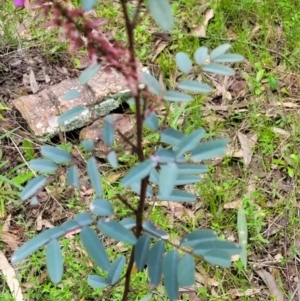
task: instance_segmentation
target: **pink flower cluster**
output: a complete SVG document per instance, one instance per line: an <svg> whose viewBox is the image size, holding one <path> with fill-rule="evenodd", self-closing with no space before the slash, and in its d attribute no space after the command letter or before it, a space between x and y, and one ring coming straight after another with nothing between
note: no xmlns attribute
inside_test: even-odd
<svg viewBox="0 0 300 301"><path fill-rule="evenodd" d="M25 8L29 8L30 4L29 6L29 0L14 0L14 5L15 7L19 7L24 6Z"/></svg>
<svg viewBox="0 0 300 301"><path fill-rule="evenodd" d="M80 8L75 9L71 9L63 5L59 2L53 1L45 3L41 0L36 0L36 5L44 10L44 14L48 15L51 13L52 17L49 24L64 28L67 36L70 40L69 52L74 52L78 51L85 44L83 39L87 40L86 45L91 63L94 64L98 62L100 58L110 66L121 72L126 79L133 96L138 95L138 77L136 63L131 61L130 53L128 49L119 46L116 40L113 44L109 42L103 33L101 26L105 23L101 18L86 19L84 15L84 10ZM29 0L14 0L15 7L26 6L24 7L29 7ZM81 24L77 23L78 19L81 19Z"/></svg>
<svg viewBox="0 0 300 301"><path fill-rule="evenodd" d="M24 5L25 0L14 0L14 5L15 7L19 7Z"/></svg>

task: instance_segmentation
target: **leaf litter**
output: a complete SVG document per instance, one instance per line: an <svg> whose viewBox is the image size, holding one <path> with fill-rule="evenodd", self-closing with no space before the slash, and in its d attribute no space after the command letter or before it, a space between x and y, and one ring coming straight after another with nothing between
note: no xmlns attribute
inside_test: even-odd
<svg viewBox="0 0 300 301"><path fill-rule="evenodd" d="M12 294L16 301L24 301L24 300L20 284L17 278L15 271L8 261L4 254L0 251L0 269L2 272L5 278L7 284Z"/></svg>

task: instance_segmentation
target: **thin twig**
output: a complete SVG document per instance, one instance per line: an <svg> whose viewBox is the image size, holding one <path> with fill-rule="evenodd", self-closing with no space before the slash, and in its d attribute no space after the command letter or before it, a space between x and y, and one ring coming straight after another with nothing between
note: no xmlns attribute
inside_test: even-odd
<svg viewBox="0 0 300 301"><path fill-rule="evenodd" d="M126 0L121 0L121 4L125 21L127 35L128 43L129 43L128 47L130 55L130 61L133 74L137 74L137 70L135 53L134 44L134 29L133 25L130 21L127 8L126 5ZM131 91L133 96L135 100L136 110L136 120L137 128L136 126L137 134L137 151L140 162L144 161L144 156L142 148L142 140L143 128L141 111L140 96L140 91L137 86L137 91Z"/></svg>
<svg viewBox="0 0 300 301"><path fill-rule="evenodd" d="M125 275L121 277L120 277L117 282L112 285L107 289L103 292L99 298L99 301L101 300L105 300L103 299L111 292L114 287L122 281L125 277Z"/></svg>
<svg viewBox="0 0 300 301"><path fill-rule="evenodd" d="M128 203L128 201L119 194L117 194L116 197L116 199L120 200L125 206L126 206L135 214L137 213L136 209L135 208L134 209L132 205Z"/></svg>
<svg viewBox="0 0 300 301"><path fill-rule="evenodd" d="M132 88L131 90L133 98L135 99L136 111L135 113L136 117L136 122L137 144L136 142L137 147L136 151L140 162L144 162L144 155L142 146L143 132L143 121L142 110L140 100L140 91L138 87L136 87L136 90ZM125 21L127 36L129 45L128 47L130 55L130 59L132 75L137 75L137 68L134 45L134 32L135 24L130 22L128 11L126 5L126 0L120 0L122 8ZM138 207L136 213L136 225L135 234L138 239L142 232L143 215L146 197L146 191L148 183L148 176L142 180L141 187L139 202ZM130 287L131 273L134 262L134 246L131 251L130 259L127 268L126 272L124 290L122 298L122 301L126 301L129 293ZM140 4L140 6L143 0L139 0ZM138 83L138 79L136 82Z"/></svg>

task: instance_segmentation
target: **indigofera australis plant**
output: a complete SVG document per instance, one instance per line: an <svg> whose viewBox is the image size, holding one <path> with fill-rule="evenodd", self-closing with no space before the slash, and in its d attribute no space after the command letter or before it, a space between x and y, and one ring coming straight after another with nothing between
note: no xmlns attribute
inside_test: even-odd
<svg viewBox="0 0 300 301"><path fill-rule="evenodd" d="M112 287L117 284L124 285L122 300L129 300L131 273L134 264L140 272L147 266L150 296L162 280L169 300L177 300L179 288L194 285L195 265L194 256L200 256L211 264L229 268L232 255L240 254L242 248L235 243L219 239L213 230L200 229L182 236L179 246L171 242L167 232L145 217L145 202L149 196L158 201L183 202L194 202L197 196L175 187L200 182L200 175L208 171L207 167L198 162L226 154L227 139L216 139L199 143L205 136L205 129L198 129L187 135L165 125L166 118L162 120L157 117L156 108L165 102L189 102L193 100L191 95L184 92L164 90L158 80L149 73L138 74L137 62L135 50L135 29L140 20L140 9L144 4L157 24L165 31L171 31L173 27L173 14L168 0L138 0L133 14L129 14L127 0L120 0L127 34L127 49L116 41L111 43L105 36L101 28L105 21L101 19L87 19L84 12L92 9L98 0L82 0L82 8L71 9L60 1L47 1L37 0L34 5L44 10L46 16L50 17L52 25L63 27L70 42L69 50L73 53L86 46L90 60L90 66L80 74L79 81L82 86L86 85L101 66L107 69L114 68L124 76L131 94L130 102L134 105L136 128L136 140L134 144L125 137L121 138L130 143L139 163L132 167L121 181L121 186L131 188L138 196L137 206L126 195L117 195L122 204L130 209L131 215L121 220L114 216L114 209L111 202L103 198L101 178L94 155L94 141L88 140L82 142L82 147L91 155L87 161L87 173L94 191L94 199L90 205L90 212L82 213L59 226L46 230L20 247L12 256L13 264L21 261L42 246L46 245L46 260L48 273L53 283L61 282L63 274L63 258L59 242L60 238L70 231L79 230L82 243L97 267L105 271L107 276L89 275L87 281L94 288ZM41 175L28 182L21 194L21 201L30 200L31 204L37 203L37 193L57 178L52 175L63 170L67 173L67 183L75 189L79 188L79 179L76 164L70 153L55 146L45 145L40 148L43 157L29 161L30 167ZM227 53L231 45L222 44L210 52L206 47L201 47L193 54L196 65L204 71L227 76L234 75L234 70L223 63L233 63L242 61L243 57L237 54ZM102 130L104 142L110 150L106 155L112 168L118 168L118 158L114 148L114 132L113 117L109 115L104 118L104 124ZM130 246L128 256L120 255L112 263L96 230L109 237ZM153 154L148 159L144 155L143 148L144 126L153 131L158 131L160 137ZM179 89L194 93L208 93L213 90L207 83L184 79L177 84ZM180 52L175 57L177 66L184 76L191 72L193 62L186 53ZM57 118L60 125L85 112L85 106L77 106ZM72 89L62 97L66 101L80 97L80 92Z"/></svg>

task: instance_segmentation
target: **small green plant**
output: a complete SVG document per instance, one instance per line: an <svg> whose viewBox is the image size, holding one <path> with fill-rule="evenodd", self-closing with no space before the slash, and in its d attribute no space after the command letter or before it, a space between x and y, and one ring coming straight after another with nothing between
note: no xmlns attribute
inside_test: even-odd
<svg viewBox="0 0 300 301"><path fill-rule="evenodd" d="M1 112L4 111L10 110L10 108L5 106L0 102L0 120L4 121L5 119Z"/></svg>
<svg viewBox="0 0 300 301"><path fill-rule="evenodd" d="M101 20L85 18L84 12L93 8L97 0L84 0L80 9L70 10L57 1L52 1L54 13L52 19L53 24L66 28L71 42L70 50L78 51L83 45L83 35L87 40L87 47L92 64L80 74L79 81L83 87L100 68L99 56L107 66L115 69L124 75L131 93L130 103L134 105L136 128L136 140L134 144L119 132L118 133L132 148L137 162L122 179L120 183L123 188L122 194L118 192L117 197L129 213L126 218L117 216L112 201L106 199L94 154L94 142L90 140L83 141L82 146L89 155L87 162L87 173L94 191L94 199L90 205L91 213L85 212L59 226L46 230L20 247L12 256L12 263L19 262L41 247L46 245L46 264L49 275L53 283L59 283L63 275L63 258L59 239L71 231L78 231L83 245L99 270L87 277L88 284L96 289L112 288L118 284L124 285L121 301L128 300L132 283L133 268L140 272L147 267L150 288L151 292L142 299L149 300L162 279L168 299L177 300L179 288L193 285L195 281L195 256L200 256L210 264L225 267L230 267L232 255L240 254L242 249L238 244L220 239L211 229L198 229L182 236L179 245L172 242L167 231L151 221L145 211L147 197L151 197L159 201L182 202L193 202L197 197L179 187L200 182L200 175L208 171L207 166L198 163L225 154L228 139L224 138L201 142L207 132L201 128L186 135L166 123L167 118L160 120L155 110L165 103L185 103L193 101L193 97L185 92L163 89L157 79L147 72L139 74L137 66L135 43L135 29L139 20L140 7L145 1L139 0L134 14L130 16L126 0L120 0L124 18L128 41L128 49L110 44L101 31ZM66 170L68 185L78 190L80 180L77 170L76 161L72 157L70 148L42 145L41 150L42 158L30 160L29 167L40 174L28 182L20 196L22 201L30 200L33 205L38 202L37 193L56 179L53 174ZM243 57L237 54L226 53L230 48L230 44L223 44L209 52L206 47L199 47L194 54L196 66L206 72L228 76L234 75L234 70L223 63L233 63L242 61ZM208 93L213 90L208 84L187 79L188 74L192 71L193 62L185 52L178 52L175 57L177 67L183 73L183 78L178 84L178 89L194 93ZM165 31L171 31L174 23L171 8L167 0L149 0L146 4L149 11L158 25ZM113 169L118 168L119 159L114 148L114 139L115 131L112 116L108 115L104 119L102 131L104 143L110 150L105 156ZM129 251L126 255L109 256L102 241L97 234L96 229L103 235L125 244ZM77 106L58 117L58 125L62 125L77 115L84 114L85 106ZM155 146L153 154L146 157L142 143L149 131L154 132ZM68 91L63 97L65 101L76 99L81 95L77 89ZM36 1L48 14L52 11L41 1Z"/></svg>
<svg viewBox="0 0 300 301"><path fill-rule="evenodd" d="M267 73L262 66L261 63L256 63L254 65L256 70L255 71L256 73L255 77L249 77L249 80L252 91L253 89L254 94L258 96L262 94L266 89L266 84L271 91L276 90L278 86L278 81L276 77L271 73Z"/></svg>
<svg viewBox="0 0 300 301"><path fill-rule="evenodd" d="M6 213L5 204L7 202L15 202L19 198L19 194L18 190L22 189L23 188L12 180L8 179L9 175L0 175L0 218L4 217ZM1 149L0 150L0 170L8 163L5 161L3 161L3 153Z"/></svg>

